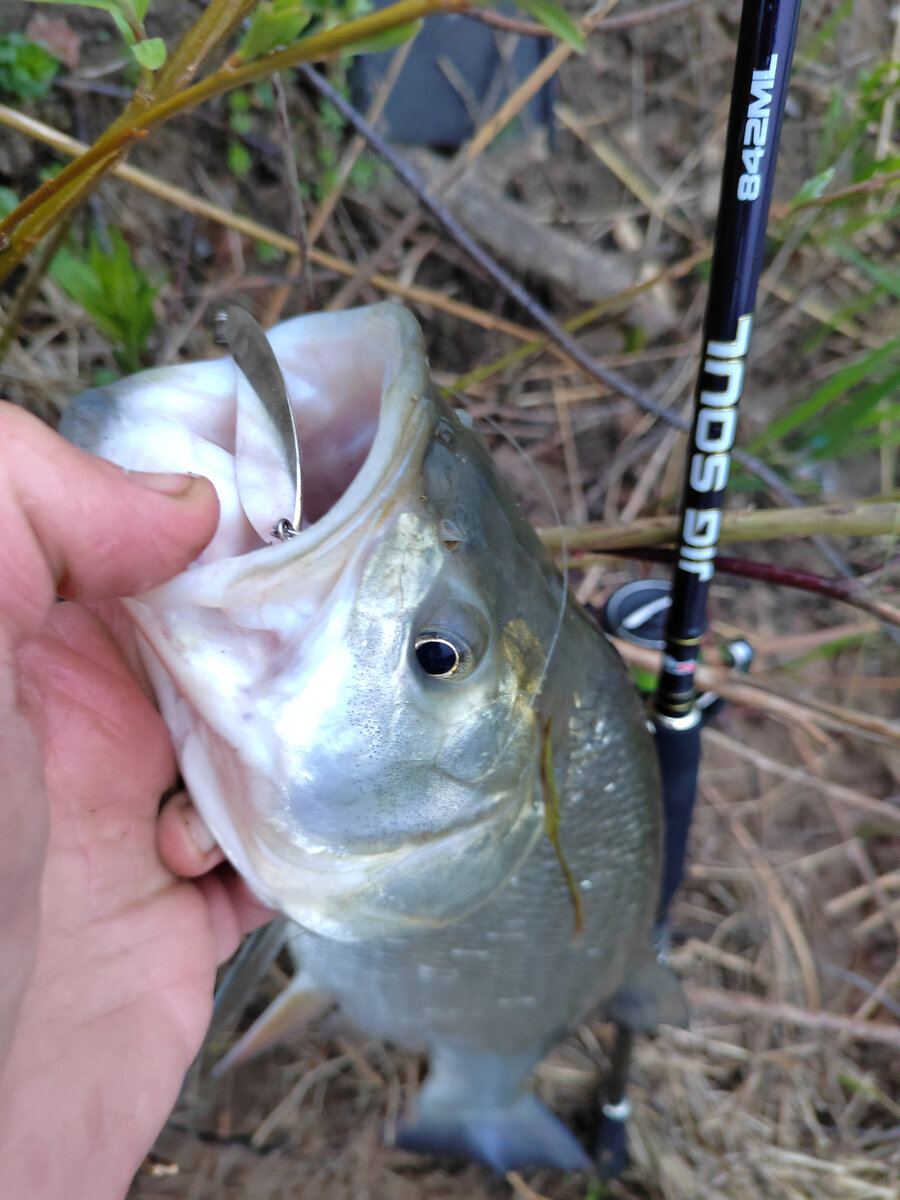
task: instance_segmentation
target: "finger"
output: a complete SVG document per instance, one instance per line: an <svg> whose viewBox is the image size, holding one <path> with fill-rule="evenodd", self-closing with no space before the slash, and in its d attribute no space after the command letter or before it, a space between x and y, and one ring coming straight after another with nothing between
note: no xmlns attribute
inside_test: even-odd
<svg viewBox="0 0 900 1200"><path fill-rule="evenodd" d="M20 703L43 734L42 763L51 812L50 851L76 872L88 870L95 919L103 909L114 910L123 897L148 896L170 883L172 874L159 862L155 848L159 797L176 778L176 764L169 734L158 711L135 681L120 652L99 621L81 605L67 602L54 605L41 633L20 649L17 656ZM61 916L73 920L74 897L61 898Z"/></svg>
<svg viewBox="0 0 900 1200"><path fill-rule="evenodd" d="M5 551L0 568L0 610L14 645L38 633L56 595L86 600L135 594L170 579L199 554L215 532L218 508L213 486L200 477L133 474L71 446L36 418L11 405L0 403L0 509Z"/></svg>
<svg viewBox="0 0 900 1200"><path fill-rule="evenodd" d="M243 936L271 920L276 914L255 899L231 867L227 864L195 881L207 904L211 927L216 944L219 964L226 962L235 952Z"/></svg>
<svg viewBox="0 0 900 1200"><path fill-rule="evenodd" d="M157 844L160 857L167 867L176 875L191 878L204 875L224 860L224 855L208 827L186 792L180 791L167 800L160 813L157 829Z"/></svg>

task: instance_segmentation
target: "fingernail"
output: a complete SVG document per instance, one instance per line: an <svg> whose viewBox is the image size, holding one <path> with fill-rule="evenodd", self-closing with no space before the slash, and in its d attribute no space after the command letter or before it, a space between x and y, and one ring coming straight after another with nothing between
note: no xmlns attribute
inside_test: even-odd
<svg viewBox="0 0 900 1200"><path fill-rule="evenodd" d="M217 845L216 839L188 797L181 801L182 813L182 818L190 835L201 855L206 857Z"/></svg>
<svg viewBox="0 0 900 1200"><path fill-rule="evenodd" d="M197 482L198 476L189 474L144 472L140 471L125 471L132 481L153 491L174 496L184 495Z"/></svg>

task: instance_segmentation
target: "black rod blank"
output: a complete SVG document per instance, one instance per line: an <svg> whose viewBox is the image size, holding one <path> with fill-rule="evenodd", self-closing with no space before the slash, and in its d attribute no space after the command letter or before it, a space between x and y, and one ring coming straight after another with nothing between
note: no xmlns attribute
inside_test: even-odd
<svg viewBox="0 0 900 1200"><path fill-rule="evenodd" d="M664 877L659 910L660 923L666 922L669 905L681 878L694 801L700 756L700 714L695 705L694 675L701 638L707 627L706 609L721 524L721 509L727 484L762 260L775 167L801 0L744 0L740 27L708 299L704 323L702 359L695 392L695 411L689 438L678 549L665 636L663 662L654 703L654 720L663 781L666 835Z"/></svg>

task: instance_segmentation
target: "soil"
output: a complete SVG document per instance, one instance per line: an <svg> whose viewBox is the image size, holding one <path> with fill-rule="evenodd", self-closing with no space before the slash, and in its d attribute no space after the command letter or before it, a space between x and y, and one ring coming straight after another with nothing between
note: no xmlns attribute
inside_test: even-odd
<svg viewBox="0 0 900 1200"><path fill-rule="evenodd" d="M605 1192L594 1178L539 1170L499 1179L481 1166L421 1158L386 1145L425 1068L419 1057L370 1040L332 1011L296 1037L213 1081L207 1070L225 1046L208 1047L159 1142L134 1181L129 1200L498 1200L515 1194L528 1200L747 1198L863 1200L900 1195L900 1009L897 740L862 728L854 718L895 718L898 647L871 616L819 596L719 576L711 597L709 654L739 635L757 648L754 678L790 702L781 711L731 703L709 728L686 880L673 910L671 962L692 999L692 1028L639 1041L631 1090L630 1171ZM534 221L621 259L635 283L681 261L711 238L739 7L730 0L713 0L625 30L592 36L586 55L569 59L556 76L557 100L568 111L550 151L532 136L485 153L484 177ZM675 509L684 441L545 352L467 389L467 402L535 523L621 522ZM887 341L897 317L886 300L824 324L865 290L867 282L801 227L769 248L748 368L740 440L745 446L838 366ZM227 297L262 314L289 270L247 238L111 179L75 224L123 229L139 265L161 283L146 365L194 359L213 353L209 314ZM134 151L132 164L281 231L292 227L279 123L261 98L251 98L249 127L236 134L224 99L173 121ZM887 0L846 7L816 0L805 7L775 193L776 207L821 168L834 95L848 96L894 35ZM380 270L481 309L483 324L416 302L436 380L445 385L516 347L490 320L530 322L425 217ZM46 280L1 371L6 396L54 421L69 396L114 366L107 340L52 280ZM626 302L579 334L584 347L681 411L690 401L705 293L703 270L692 270L653 290L669 324L651 335ZM82 41L76 88L60 85L33 110L43 121L90 141L121 111L121 75L103 70L121 56L100 12L64 10ZM590 1139L596 1093L607 1072L610 1028L588 1021L539 1067L534 1087L553 1108ZM346 186L317 244L352 263L362 263L399 221L387 168L367 158L366 176ZM890 451L821 462L801 444L772 457L808 502L856 499L896 485ZM288 79L287 95L307 219L350 135L320 118L317 96ZM0 136L0 184L24 187L55 159L50 151L4 129ZM661 570L612 559L572 579L581 599L597 603L622 581ZM745 557L831 574L814 543L788 540L739 548ZM294 280L282 315L325 306L345 282L329 269L313 267L309 298ZM896 263L899 231L887 221L857 231L854 244L873 260ZM888 538L838 543L857 572L879 571L894 552ZM558 284L521 270L526 282L560 320L583 307ZM201 6L155 2L150 32L172 37ZM767 506L773 501L745 471L737 471L729 504ZM244 1029L283 982L287 963L279 960L240 1025ZM19 28L33 9L13 3L0 16L0 28ZM230 145L248 151L250 170L241 178L227 167ZM365 283L356 303L382 298ZM608 150L605 166L588 144L593 139Z"/></svg>

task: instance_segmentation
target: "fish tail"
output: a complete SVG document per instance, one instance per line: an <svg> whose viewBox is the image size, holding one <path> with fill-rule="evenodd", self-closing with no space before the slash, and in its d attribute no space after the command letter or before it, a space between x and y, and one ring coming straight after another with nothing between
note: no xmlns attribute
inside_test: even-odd
<svg viewBox="0 0 900 1200"><path fill-rule="evenodd" d="M514 1055L466 1052L444 1046L432 1047L430 1074L418 1097L414 1118L401 1125L396 1141L402 1148L418 1152L461 1155L479 1160L500 1173L530 1165L547 1165L570 1171L591 1168L590 1158L573 1133L532 1095L521 1092L518 1085L541 1055L541 1048Z"/></svg>
<svg viewBox="0 0 900 1200"><path fill-rule="evenodd" d="M423 1153L460 1155L479 1160L501 1174L526 1166L545 1165L568 1171L587 1170L593 1165L585 1150L572 1132L532 1095L523 1094L508 1108L477 1109L466 1113L421 1114L415 1123L403 1125L398 1132L397 1145L408 1150Z"/></svg>

